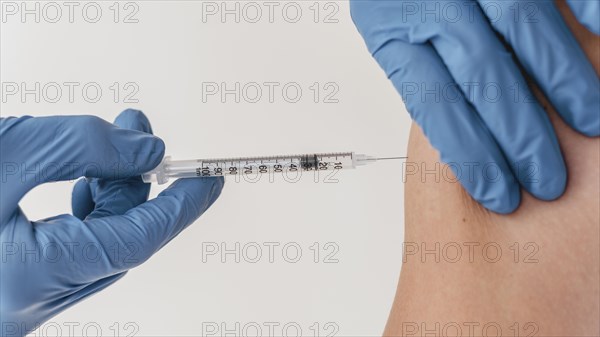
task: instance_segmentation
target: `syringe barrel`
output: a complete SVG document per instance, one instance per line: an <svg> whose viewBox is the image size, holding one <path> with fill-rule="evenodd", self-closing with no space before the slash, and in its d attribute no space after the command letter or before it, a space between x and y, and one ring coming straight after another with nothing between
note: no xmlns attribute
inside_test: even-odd
<svg viewBox="0 0 600 337"><path fill-rule="evenodd" d="M308 171L319 171L338 170L352 168L362 164L363 156L348 152L341 153L312 154L280 156L231 158L188 160L173 161L167 156L157 168L143 175L143 181L148 182L157 182L162 185L171 178L214 177L232 175L242 175L255 177L262 174L293 173Z"/></svg>

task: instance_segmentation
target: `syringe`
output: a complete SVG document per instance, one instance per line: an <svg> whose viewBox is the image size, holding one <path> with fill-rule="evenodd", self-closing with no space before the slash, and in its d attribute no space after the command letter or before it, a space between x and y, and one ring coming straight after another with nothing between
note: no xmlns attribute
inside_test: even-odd
<svg viewBox="0 0 600 337"><path fill-rule="evenodd" d="M397 159L405 159L406 157L377 158L352 152L309 154L254 157L227 158L213 159L181 160L173 160L169 157L165 157L161 163L154 169L142 175L143 181L148 183L153 182L164 184L171 178L214 177L230 175L243 175L254 176L258 174L280 173L319 170L317 171L337 170L354 168L380 160Z"/></svg>

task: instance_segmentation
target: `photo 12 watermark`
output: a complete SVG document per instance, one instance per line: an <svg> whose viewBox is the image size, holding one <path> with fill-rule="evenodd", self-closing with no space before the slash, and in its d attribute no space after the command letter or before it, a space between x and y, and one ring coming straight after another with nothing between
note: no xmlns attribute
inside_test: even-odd
<svg viewBox="0 0 600 337"><path fill-rule="evenodd" d="M541 10L539 1L481 1L461 0L457 1L449 0L432 0L428 1L399 1L398 15L396 19L400 22L413 24L420 23L438 23L448 25L457 23L461 24L468 23L477 23L484 15L489 22L494 23L502 21L508 22L533 24L539 22ZM353 0L359 2L365 1L372 2L379 2L384 3L389 0Z"/></svg>
<svg viewBox="0 0 600 337"><path fill-rule="evenodd" d="M343 15L340 10L340 4L335 1L217 1L202 1L201 16L202 23L237 24L254 24L263 23L272 24L276 23L291 24L295 24L304 22L308 23L323 24L338 24Z"/></svg>
<svg viewBox="0 0 600 337"><path fill-rule="evenodd" d="M206 337L227 337L231 336L242 337L297 337L301 336L328 337L338 336L340 329L339 325L335 322L318 322L304 323L292 321L283 322L279 321L272 321L258 322L254 321L242 322L238 321L232 322L227 322L223 321L219 322L214 321L212 322L201 322L201 336Z"/></svg>
<svg viewBox="0 0 600 337"><path fill-rule="evenodd" d="M451 82L424 81L420 82L408 81L403 81L396 87L400 92L405 103L444 103L448 104L470 102L477 102L489 104L504 103L512 104L525 103L523 104L537 103L536 99L525 82L516 82L502 83L493 81L485 82L474 81L457 83Z"/></svg>
<svg viewBox="0 0 600 337"><path fill-rule="evenodd" d="M24 323L12 322L2 322L1 335L4 337L21 337L23 331L31 331L26 337L96 337L100 336L123 337L131 337L138 336L140 331L139 325L135 322L96 322L92 321L88 322L57 322L49 321L42 324L37 324L30 326Z"/></svg>
<svg viewBox="0 0 600 337"><path fill-rule="evenodd" d="M1 83L1 99L2 103L40 103L44 104L67 103L97 103L101 102L124 103L140 103L139 97L140 85L131 81L106 83L93 81L82 82L76 81L21 82L7 81Z"/></svg>
<svg viewBox="0 0 600 337"><path fill-rule="evenodd" d="M38 23L57 24L65 23L70 24L84 23L89 24L96 24L102 22L107 22L129 24L136 24L140 22L140 7L138 2L126 1L12 1L2 1L0 4L1 15L1 23L40 24Z"/></svg>
<svg viewBox="0 0 600 337"><path fill-rule="evenodd" d="M203 263L222 263L273 264L278 263L295 264L304 261L317 264L336 264L340 262L339 257L340 247L338 243L334 242L313 242L309 244L291 241L285 242L270 241L266 242L202 242L201 259Z"/></svg>
<svg viewBox="0 0 600 337"><path fill-rule="evenodd" d="M413 322L407 321L401 323L402 333L402 337L498 337L503 336L526 337L536 336L539 331L538 325L534 322L514 322L507 324L493 321L479 322L475 321L465 322Z"/></svg>
<svg viewBox="0 0 600 337"><path fill-rule="evenodd" d="M139 255L143 252L143 248L139 242L123 242L116 240L114 242L74 241L62 241L54 240L42 243L37 242L31 243L27 242L5 241L0 243L2 265L11 265L20 264L24 266L34 266L39 264L50 265L62 265L69 264L102 266L107 261L123 270L131 268L145 260Z"/></svg>
<svg viewBox="0 0 600 337"><path fill-rule="evenodd" d="M209 82L202 82L201 99L203 103L217 102L222 103L295 103L303 102L324 103L330 104L340 102L339 96L340 84L331 81L323 82L302 83L294 81L283 82L275 81L221 82L211 81Z"/></svg>
<svg viewBox="0 0 600 337"><path fill-rule="evenodd" d="M447 242L403 242L403 263L469 263L477 263L482 262L495 264L503 260L518 264L535 264L539 263L539 259L540 245L535 242L510 242L502 243L490 241L491 242L458 242L451 241Z"/></svg>

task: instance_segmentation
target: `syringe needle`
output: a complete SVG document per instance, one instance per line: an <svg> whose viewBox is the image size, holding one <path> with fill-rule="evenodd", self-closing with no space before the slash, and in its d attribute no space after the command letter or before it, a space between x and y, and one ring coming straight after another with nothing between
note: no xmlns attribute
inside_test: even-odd
<svg viewBox="0 0 600 337"><path fill-rule="evenodd" d="M387 157L383 158L375 158L372 160L395 160L406 159L409 157Z"/></svg>

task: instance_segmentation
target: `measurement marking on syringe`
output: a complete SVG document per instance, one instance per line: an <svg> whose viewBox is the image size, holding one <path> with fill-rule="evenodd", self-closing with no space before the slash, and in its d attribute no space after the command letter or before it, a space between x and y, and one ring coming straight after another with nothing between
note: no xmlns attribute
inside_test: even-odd
<svg viewBox="0 0 600 337"><path fill-rule="evenodd" d="M266 173L279 173L286 172L328 170L333 166L334 170L353 168L380 160L397 159L403 159L403 157L396 157L376 158L364 155L356 155L350 152L345 153L331 152L332 153L294 155L284 156L250 157L173 161L167 156L158 167L142 175L144 182L157 182L162 185L171 178L211 177L229 175L250 175ZM198 163L191 166L190 163ZM229 168L227 163L231 164Z"/></svg>

